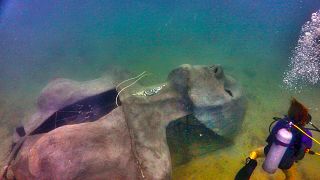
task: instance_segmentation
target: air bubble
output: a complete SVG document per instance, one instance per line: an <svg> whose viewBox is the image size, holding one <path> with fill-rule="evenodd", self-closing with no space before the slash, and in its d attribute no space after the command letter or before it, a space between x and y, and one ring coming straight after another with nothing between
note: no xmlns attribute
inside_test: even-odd
<svg viewBox="0 0 320 180"><path fill-rule="evenodd" d="M292 57L290 59L289 70L284 73L283 81L287 88L294 90L301 90L303 85L307 85L309 84L313 85L317 84L320 80L320 45L319 41L320 33L320 10L316 11L318 12L313 13L311 17L311 21L307 21L303 26L299 38L298 43L294 50Z"/></svg>

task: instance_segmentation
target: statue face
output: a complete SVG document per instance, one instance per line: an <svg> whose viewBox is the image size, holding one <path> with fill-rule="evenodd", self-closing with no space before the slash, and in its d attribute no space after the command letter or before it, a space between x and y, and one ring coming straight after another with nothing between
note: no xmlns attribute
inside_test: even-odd
<svg viewBox="0 0 320 180"><path fill-rule="evenodd" d="M226 136L233 135L241 124L245 108L245 105L240 86L233 78L224 74L222 67L218 65L206 66L199 66L183 65L172 71L169 76L169 80L173 87L187 99L191 105L194 116L201 122L219 135Z"/></svg>

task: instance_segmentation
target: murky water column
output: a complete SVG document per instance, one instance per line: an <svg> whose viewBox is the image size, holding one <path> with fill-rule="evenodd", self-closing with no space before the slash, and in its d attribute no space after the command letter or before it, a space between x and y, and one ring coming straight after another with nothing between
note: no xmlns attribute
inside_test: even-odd
<svg viewBox="0 0 320 180"><path fill-rule="evenodd" d="M294 90L301 91L304 85L313 85L317 84L320 80L320 10L312 14L311 20L306 22L303 26L299 38L298 43L294 50L293 55L290 60L292 61L289 66L289 70L284 73L283 81L287 88Z"/></svg>

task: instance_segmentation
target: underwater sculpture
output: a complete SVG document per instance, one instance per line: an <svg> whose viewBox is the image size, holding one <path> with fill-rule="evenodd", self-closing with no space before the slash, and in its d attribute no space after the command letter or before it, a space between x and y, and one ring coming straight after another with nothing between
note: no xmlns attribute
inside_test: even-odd
<svg viewBox="0 0 320 180"><path fill-rule="evenodd" d="M19 129L16 134L10 163L8 168L16 179L104 179L108 176L108 179L171 179L171 165L170 154L166 139L166 126L172 121L192 113L203 124L221 136L232 137L241 125L245 109L245 103L240 87L235 80L225 74L220 66L200 66L182 65L170 73L166 83L150 87L143 87L136 84L128 89L123 85L118 89L123 89L119 97L119 108L115 104L117 90L110 79L100 79L81 83L64 79L53 81L43 90L38 102L38 112L33 117L30 123Z"/></svg>

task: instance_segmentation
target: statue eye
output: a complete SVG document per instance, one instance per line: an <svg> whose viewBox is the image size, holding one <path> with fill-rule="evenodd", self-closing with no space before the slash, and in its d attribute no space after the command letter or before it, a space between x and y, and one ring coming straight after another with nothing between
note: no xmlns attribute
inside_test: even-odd
<svg viewBox="0 0 320 180"><path fill-rule="evenodd" d="M233 95L231 91L227 89L224 89L226 93L228 93L232 98L233 96Z"/></svg>
<svg viewBox="0 0 320 180"><path fill-rule="evenodd" d="M213 66L208 67L213 70L214 73L217 73L218 71L218 69L216 65L211 65Z"/></svg>

